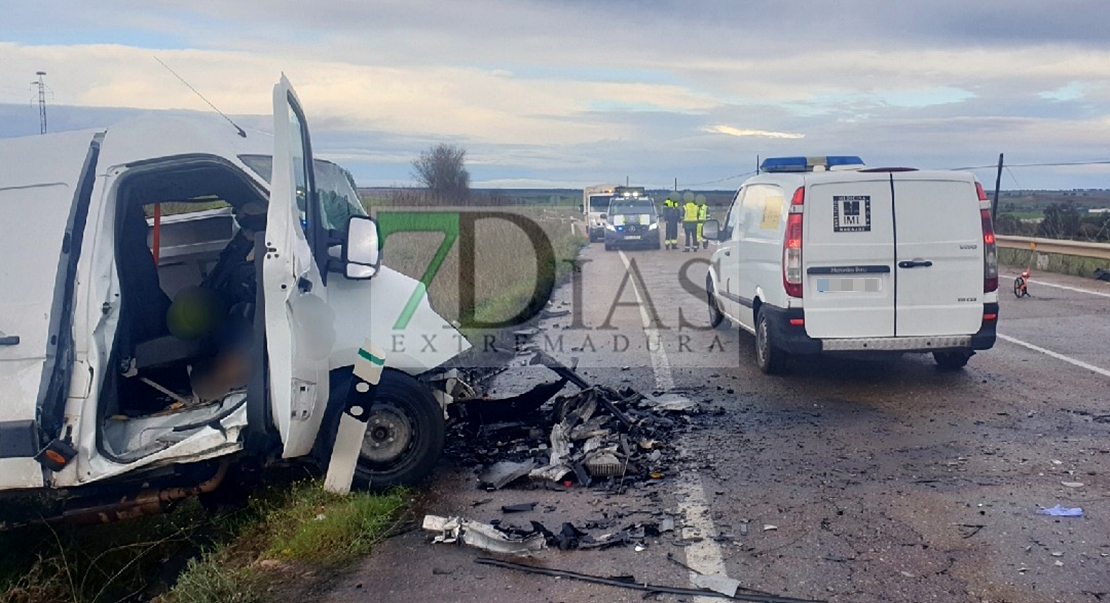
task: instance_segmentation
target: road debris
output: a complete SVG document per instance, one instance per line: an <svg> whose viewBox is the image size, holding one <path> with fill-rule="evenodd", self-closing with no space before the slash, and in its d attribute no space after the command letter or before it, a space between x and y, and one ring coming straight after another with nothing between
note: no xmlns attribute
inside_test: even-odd
<svg viewBox="0 0 1110 603"><path fill-rule="evenodd" d="M488 490L499 490L515 480L528 475L537 466L533 460L529 459L523 462L501 461L489 467L479 478L481 484Z"/></svg>
<svg viewBox="0 0 1110 603"><path fill-rule="evenodd" d="M483 468L479 477L481 487L491 490L501 489L527 474L535 485L592 487L620 490L638 483L663 478L667 469L676 465L678 453L670 443L690 421L690 415L700 411L698 404L678 391L646 395L627 387L618 389L589 383L576 372L543 352L532 350L528 366L545 366L559 376L557 381L538 385L526 393L507 400L486 400L478 398L457 403L452 428L457 437L451 438L447 453L460 459L463 464ZM578 387L580 391L567 395L555 395L569 382Z"/></svg>
<svg viewBox="0 0 1110 603"><path fill-rule="evenodd" d="M455 517L446 517L427 515L423 521L423 529L439 534L433 540L438 543L453 543L460 542L469 546L496 553L526 555L544 549L547 544L547 538L544 532L534 527L531 532L514 529L502 529L498 526Z"/></svg>
<svg viewBox="0 0 1110 603"><path fill-rule="evenodd" d="M1067 508L1058 504L1053 507L1038 509L1035 514L1062 517L1083 517L1083 508Z"/></svg>
<svg viewBox="0 0 1110 603"><path fill-rule="evenodd" d="M501 508L502 512L506 514L515 513L529 512L534 510L538 503L534 502L524 503L510 505L503 505Z"/></svg>
<svg viewBox="0 0 1110 603"><path fill-rule="evenodd" d="M596 576L572 571L532 566L490 558L477 558L474 563L537 574L641 591L648 593L661 593L685 596L706 596L758 603L824 603L824 601L793 598L755 592L746 592L730 595L703 588L687 588L653 584L636 580L633 576L609 577Z"/></svg>

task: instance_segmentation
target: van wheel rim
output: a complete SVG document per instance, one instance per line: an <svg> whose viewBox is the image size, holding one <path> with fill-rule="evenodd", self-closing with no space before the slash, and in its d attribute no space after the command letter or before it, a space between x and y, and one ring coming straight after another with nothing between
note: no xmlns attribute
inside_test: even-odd
<svg viewBox="0 0 1110 603"><path fill-rule="evenodd" d="M361 449L361 456L369 462L377 464L384 464L399 458L413 443L415 431L411 422L407 415L392 405L377 403L371 413Z"/></svg>

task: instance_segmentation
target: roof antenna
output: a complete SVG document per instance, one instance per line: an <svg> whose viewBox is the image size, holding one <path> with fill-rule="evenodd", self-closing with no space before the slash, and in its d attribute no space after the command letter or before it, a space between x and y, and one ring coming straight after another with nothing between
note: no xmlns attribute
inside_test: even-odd
<svg viewBox="0 0 1110 603"><path fill-rule="evenodd" d="M162 61L156 56L152 57L169 71L186 86L198 96L216 112L230 123L236 129L239 136L243 138L247 137L246 132L213 104L176 72Z"/></svg>

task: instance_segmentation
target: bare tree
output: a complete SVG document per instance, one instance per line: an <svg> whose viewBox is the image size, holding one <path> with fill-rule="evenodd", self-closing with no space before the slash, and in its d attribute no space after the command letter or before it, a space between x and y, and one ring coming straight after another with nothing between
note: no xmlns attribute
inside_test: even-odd
<svg viewBox="0 0 1110 603"><path fill-rule="evenodd" d="M419 157L413 161L413 176L430 190L434 196L450 202L459 203L465 201L469 193L470 176L464 165L466 152L463 148L450 144L442 143L421 153Z"/></svg>

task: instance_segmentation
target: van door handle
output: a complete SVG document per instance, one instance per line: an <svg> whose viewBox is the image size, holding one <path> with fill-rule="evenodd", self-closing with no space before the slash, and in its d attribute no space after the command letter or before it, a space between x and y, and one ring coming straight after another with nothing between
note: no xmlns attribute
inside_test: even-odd
<svg viewBox="0 0 1110 603"><path fill-rule="evenodd" d="M20 337L17 335L5 335L0 332L0 346L14 346L20 344Z"/></svg>
<svg viewBox="0 0 1110 603"><path fill-rule="evenodd" d="M909 261L902 261L898 263L898 267L906 269L918 267L930 267L934 264L930 261L926 260L913 260Z"/></svg>

